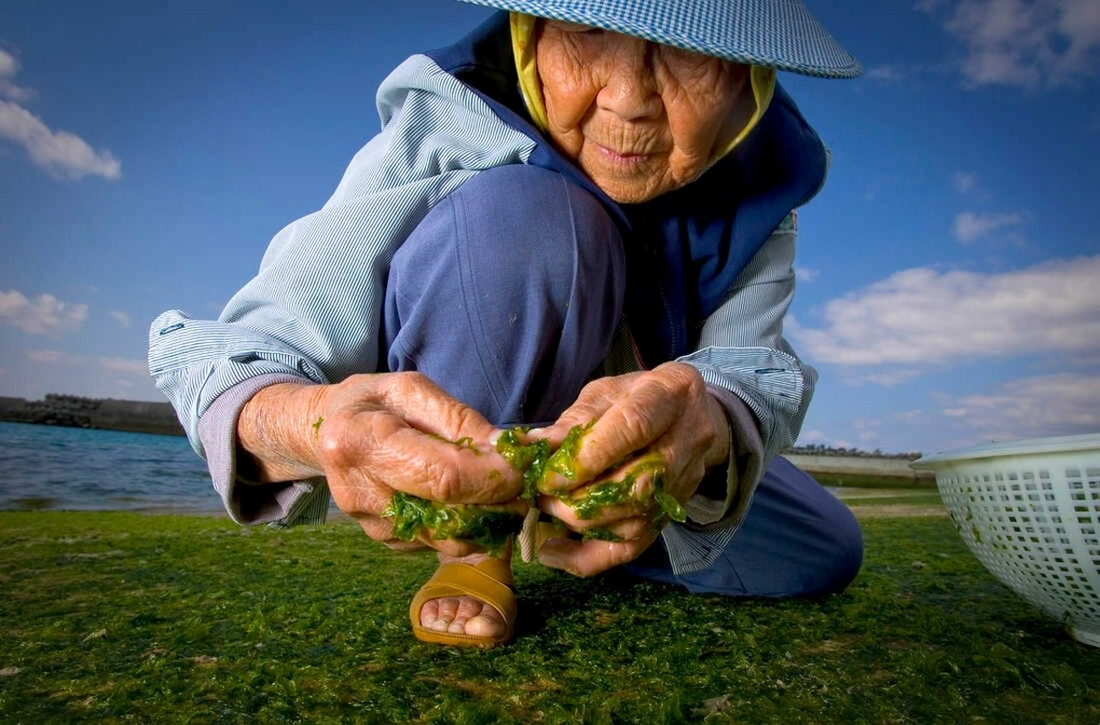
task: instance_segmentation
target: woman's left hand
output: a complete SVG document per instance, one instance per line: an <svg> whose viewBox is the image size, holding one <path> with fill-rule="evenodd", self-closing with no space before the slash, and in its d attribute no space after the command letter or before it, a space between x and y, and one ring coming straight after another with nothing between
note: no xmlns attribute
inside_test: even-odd
<svg viewBox="0 0 1100 725"><path fill-rule="evenodd" d="M658 455L664 461L663 487L682 504L694 494L708 467L725 463L730 451L730 434L725 412L718 400L708 393L699 372L690 365L673 361L648 371L598 379L584 387L577 400L552 426L531 432L534 437L546 438L557 448L572 427L592 424L582 437L575 459L575 475L569 478L553 473L543 489L558 492L560 496L541 496L540 507L577 533L599 531L605 538L550 538L538 552L542 564L587 577L636 559L653 543L667 521L652 495L656 483L653 462ZM589 519L580 518L568 498L585 496L586 489L607 481L621 480L636 471L632 503L608 506ZM608 532L615 540L605 540Z"/></svg>

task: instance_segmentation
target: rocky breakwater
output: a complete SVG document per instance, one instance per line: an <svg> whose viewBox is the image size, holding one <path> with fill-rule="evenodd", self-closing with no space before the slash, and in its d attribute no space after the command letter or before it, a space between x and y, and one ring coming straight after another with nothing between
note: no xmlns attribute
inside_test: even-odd
<svg viewBox="0 0 1100 725"><path fill-rule="evenodd" d="M131 401L111 399L96 399L70 395L48 394L40 401L30 401L20 398L0 398L0 419L5 421L169 435L183 435L183 431L170 404L163 402Z"/></svg>

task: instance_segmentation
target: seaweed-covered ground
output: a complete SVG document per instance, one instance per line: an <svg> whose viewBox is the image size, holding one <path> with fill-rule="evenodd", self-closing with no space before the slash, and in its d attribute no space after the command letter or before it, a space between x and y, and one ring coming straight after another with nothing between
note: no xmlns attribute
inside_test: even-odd
<svg viewBox="0 0 1100 725"><path fill-rule="evenodd" d="M372 543L347 521L289 530L238 527L219 517L110 513L0 512L0 723L140 722L569 723L1100 723L1100 651L1078 643L996 581L967 551L946 516L907 516L904 506L891 516L864 516L867 551L864 570L848 592L819 601L732 601L609 575L583 581L533 565L519 565L520 632L514 645L486 652L445 648L415 642L409 631L406 603L434 568L432 555L398 555ZM877 503L897 505L879 492L855 508L867 514ZM919 497L910 513L928 513L935 504Z"/></svg>

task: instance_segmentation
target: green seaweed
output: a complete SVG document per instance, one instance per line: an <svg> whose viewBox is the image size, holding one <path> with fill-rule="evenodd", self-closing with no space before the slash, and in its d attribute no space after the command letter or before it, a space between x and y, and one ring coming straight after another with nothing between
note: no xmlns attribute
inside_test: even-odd
<svg viewBox="0 0 1100 725"><path fill-rule="evenodd" d="M461 450L467 450L477 455L481 455L481 451L475 445L472 437L463 437L456 440L452 440L439 435L428 433L430 437L452 445Z"/></svg>
<svg viewBox="0 0 1100 725"><path fill-rule="evenodd" d="M576 460L582 438L594 424L594 420L586 424L572 427L558 448L554 450L547 439L526 440L528 429L524 427L514 427L502 433L496 444L497 452L507 460L514 469L521 472L523 477L523 497L530 505L535 505L539 494L558 495L569 489L551 486L552 474L557 474L571 481L576 480L578 473Z"/></svg>
<svg viewBox="0 0 1100 725"><path fill-rule="evenodd" d="M607 507L624 504L632 500L633 477L617 481L608 481L588 487L583 494L575 498L564 499L573 509L579 519L584 520L590 520L594 518Z"/></svg>
<svg viewBox="0 0 1100 725"><path fill-rule="evenodd" d="M523 477L520 499L536 507L540 493L557 497L568 503L582 520L591 520L607 507L633 501L633 487L640 475L653 474L653 494L642 503L655 502L662 515L655 525L662 526L664 516L681 523L686 517L683 507L666 489L664 480L667 464L662 456L652 453L638 461L620 480L608 481L585 487L583 494L573 497L569 488L550 485L555 474L573 482L579 477L577 457L583 437L596 421L572 427L556 451L546 439L528 440L526 427L514 427L503 432L496 443L496 451ZM482 547L492 553L500 553L514 534L522 527L522 516L490 507L462 504L443 504L398 492L382 515L393 520L394 536L402 541L412 541L421 535L438 540L460 539ZM610 530L593 529L583 534L587 539L619 540ZM474 450L471 439L465 438L452 443L462 448Z"/></svg>
<svg viewBox="0 0 1100 725"><path fill-rule="evenodd" d="M666 488L665 481L667 465L663 457L657 454L651 454L638 461L620 480L608 481L588 487L583 495L566 500L580 519L590 520L596 517L605 507L624 504L635 500L633 494L634 485L639 477L648 473L653 475L653 492L649 498L637 502L642 503L652 500L664 515L675 521L681 522L686 520L686 513L682 506Z"/></svg>
<svg viewBox="0 0 1100 725"><path fill-rule="evenodd" d="M512 536L519 532L522 526L523 516L510 511L503 511L484 506L461 504L442 504L396 491L391 501L381 516L393 519L393 533L395 538L404 541L414 541L418 536L425 535L437 540L453 539L466 541L481 547L493 555L501 555Z"/></svg>
<svg viewBox="0 0 1100 725"><path fill-rule="evenodd" d="M655 488L653 493L654 499L662 513L667 516L673 521L681 523L686 521L687 516L686 511L683 506L665 487L662 480Z"/></svg>
<svg viewBox="0 0 1100 725"><path fill-rule="evenodd" d="M581 538L584 540L597 540L615 542L623 540L622 537L609 529L599 528L593 528L585 531Z"/></svg>
<svg viewBox="0 0 1100 725"><path fill-rule="evenodd" d="M496 444L497 451L514 469L522 473L523 489L521 497L531 505L536 505L539 491L538 486L553 453L550 443L544 439L524 441L527 429L522 427L514 427L502 433Z"/></svg>
<svg viewBox="0 0 1100 725"><path fill-rule="evenodd" d="M411 723L492 724L630 723L786 725L792 723L1005 723L1057 725L1100 723L1100 650L1083 645L993 577L970 552L945 515L893 518L881 503L878 512L860 520L866 543L863 569L846 593L817 598L728 600L623 575L580 578L530 563L514 567L522 614L515 643L489 650L440 647L415 641L408 632L408 599L438 566L434 554L403 554L370 543L351 518L285 529L238 526L224 516L114 512L0 511L0 723Z"/></svg>
<svg viewBox="0 0 1100 725"><path fill-rule="evenodd" d="M578 476L578 470L577 457L582 439L595 423L594 419L584 426L573 426L567 434L562 443L551 455L538 479L538 488L541 493L552 495L560 495L570 489L550 486L550 474L555 473L570 481L575 481Z"/></svg>

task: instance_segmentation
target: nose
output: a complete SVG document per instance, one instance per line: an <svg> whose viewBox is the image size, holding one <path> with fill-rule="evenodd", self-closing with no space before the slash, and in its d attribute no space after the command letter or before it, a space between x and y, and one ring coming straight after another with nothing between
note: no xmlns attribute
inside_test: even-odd
<svg viewBox="0 0 1100 725"><path fill-rule="evenodd" d="M637 38L607 33L605 37L609 45L604 55L603 84L596 98L599 107L616 115L625 120L639 120L660 115L661 103L654 68L655 47L653 43Z"/></svg>

